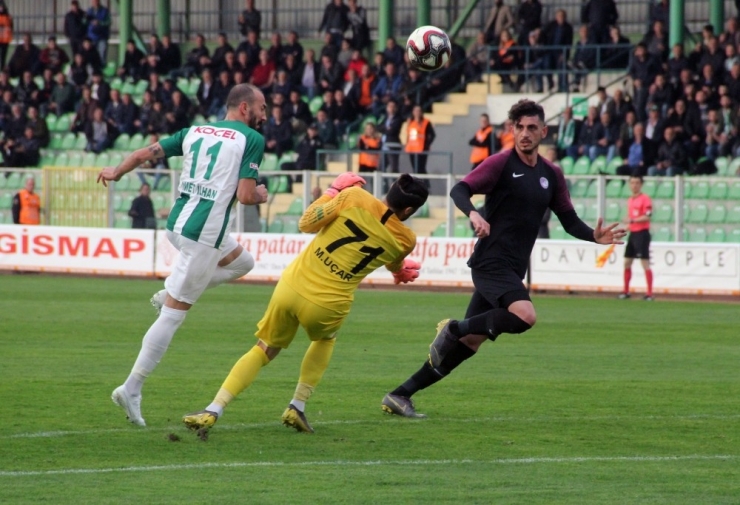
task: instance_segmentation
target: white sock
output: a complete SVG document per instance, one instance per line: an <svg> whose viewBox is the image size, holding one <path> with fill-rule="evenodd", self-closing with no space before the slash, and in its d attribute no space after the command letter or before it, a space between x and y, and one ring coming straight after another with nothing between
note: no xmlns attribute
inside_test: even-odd
<svg viewBox="0 0 740 505"><path fill-rule="evenodd" d="M289 403L292 405L298 410L302 412L306 411L305 410L305 401L303 401L294 399Z"/></svg>
<svg viewBox="0 0 740 505"><path fill-rule="evenodd" d="M207 287L207 288L212 288L219 285L239 278L245 275L254 268L254 260L251 254L244 249L241 254L226 266L222 267L217 267Z"/></svg>
<svg viewBox="0 0 740 505"><path fill-rule="evenodd" d="M219 418L222 416L224 410L222 406L216 403L212 403L207 406L205 410L216 413Z"/></svg>
<svg viewBox="0 0 740 505"><path fill-rule="evenodd" d="M187 311L173 309L166 306L162 308L159 316L146 333L142 342L142 347L129 376L124 384L128 393L135 396L140 395L144 381L157 365L166 351L175 333L186 317Z"/></svg>

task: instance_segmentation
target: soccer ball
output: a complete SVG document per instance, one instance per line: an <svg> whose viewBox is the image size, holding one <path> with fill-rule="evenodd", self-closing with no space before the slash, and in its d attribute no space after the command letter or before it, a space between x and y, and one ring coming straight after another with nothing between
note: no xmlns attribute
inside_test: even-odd
<svg viewBox="0 0 740 505"><path fill-rule="evenodd" d="M410 63L415 68L424 71L432 71L437 70L446 64L451 54L451 43L446 33L439 28L432 26L422 26L413 31L407 40L406 50Z"/></svg>

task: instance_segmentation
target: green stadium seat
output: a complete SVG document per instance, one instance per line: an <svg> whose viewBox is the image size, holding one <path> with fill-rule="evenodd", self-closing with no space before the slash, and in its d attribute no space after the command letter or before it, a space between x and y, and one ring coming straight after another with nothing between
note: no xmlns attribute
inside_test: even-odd
<svg viewBox="0 0 740 505"><path fill-rule="evenodd" d="M413 216L419 218L428 218L430 215L429 204L427 200L420 208L419 208Z"/></svg>
<svg viewBox="0 0 740 505"><path fill-rule="evenodd" d="M740 243L740 228L734 228L726 236L725 242L728 243Z"/></svg>
<svg viewBox="0 0 740 505"><path fill-rule="evenodd" d="M726 231L722 228L714 228L707 237L707 241L715 243L721 243L726 241Z"/></svg>
<svg viewBox="0 0 740 505"><path fill-rule="evenodd" d="M74 167L81 167L82 165L83 156L82 153L78 152L72 152L69 156L69 166Z"/></svg>
<svg viewBox="0 0 740 505"><path fill-rule="evenodd" d="M48 114L45 119L47 126L48 130L51 132L57 131L55 129L58 118L59 117L54 114Z"/></svg>
<svg viewBox="0 0 740 505"><path fill-rule="evenodd" d="M96 154L92 152L86 152L82 158L82 162L80 166L85 167L96 167Z"/></svg>
<svg viewBox="0 0 740 505"><path fill-rule="evenodd" d="M171 189L171 177L164 177L162 178L161 178L159 183L155 191L160 191L167 192L169 193Z"/></svg>
<svg viewBox="0 0 740 505"><path fill-rule="evenodd" d="M98 154L95 161L95 166L98 167L106 167L111 166L110 159L110 154L106 152L105 152Z"/></svg>
<svg viewBox="0 0 740 505"><path fill-rule="evenodd" d="M60 133L52 133L50 137L50 140L49 149L53 150L57 150L62 148L61 147L64 135Z"/></svg>
<svg viewBox="0 0 740 505"><path fill-rule="evenodd" d="M584 198L586 195L591 181L586 179L577 179L573 184L570 189L571 196L574 198Z"/></svg>
<svg viewBox="0 0 740 505"><path fill-rule="evenodd" d="M123 161L124 157L123 153L117 152L111 152L109 153L110 157L110 166L117 166Z"/></svg>
<svg viewBox="0 0 740 505"><path fill-rule="evenodd" d="M550 239L563 240L568 238L568 234L565 231L562 225L558 223L550 229Z"/></svg>
<svg viewBox="0 0 740 505"><path fill-rule="evenodd" d="M597 156L590 165L589 172L591 174L597 175L601 173L606 171L606 167L607 165L605 156Z"/></svg>
<svg viewBox="0 0 740 505"><path fill-rule="evenodd" d="M289 216L286 215L282 216L283 228L282 233L291 233L296 234L301 233L298 224L299 218L296 216Z"/></svg>
<svg viewBox="0 0 740 505"><path fill-rule="evenodd" d="M179 77L176 82L177 87L183 94L188 95L189 91L189 88L190 84L188 79L184 77Z"/></svg>
<svg viewBox="0 0 740 505"><path fill-rule="evenodd" d="M284 176L274 176L268 177L268 193L288 193L290 185L289 182L288 177L283 175Z"/></svg>
<svg viewBox="0 0 740 505"><path fill-rule="evenodd" d="M112 203L114 211L119 212L124 210L123 205L124 199L122 195L119 191L114 193Z"/></svg>
<svg viewBox="0 0 740 505"><path fill-rule="evenodd" d="M606 207L605 215L605 219L608 223L612 223L620 220L622 211L620 204L617 202L609 202Z"/></svg>
<svg viewBox="0 0 740 505"><path fill-rule="evenodd" d="M731 200L740 200L740 181L736 181L738 182L733 182L730 186L728 191L727 198ZM740 156L739 158L736 159L740 159Z"/></svg>
<svg viewBox="0 0 740 505"><path fill-rule="evenodd" d="M10 209L12 205L12 200L15 192L9 191L5 191L0 193L0 209Z"/></svg>
<svg viewBox="0 0 740 505"><path fill-rule="evenodd" d="M296 197L291 203L285 213L286 215L297 216L301 216L304 210L303 207L303 197Z"/></svg>
<svg viewBox="0 0 740 505"><path fill-rule="evenodd" d="M269 224L268 229L268 233L281 233L283 230L283 222L280 218L276 218Z"/></svg>
<svg viewBox="0 0 740 505"><path fill-rule="evenodd" d="M585 214L586 210L586 205L582 202L575 202L574 205L574 209L577 215L582 218Z"/></svg>
<svg viewBox="0 0 740 505"><path fill-rule="evenodd" d="M52 166L54 165L56 156L52 154L47 153L47 154L42 155L40 161L40 166L43 167L48 166Z"/></svg>
<svg viewBox="0 0 740 505"><path fill-rule="evenodd" d="M674 197L675 189L674 181L669 180L667 181L661 181L656 190L655 195L655 199L671 199Z"/></svg>
<svg viewBox="0 0 740 505"><path fill-rule="evenodd" d="M652 236L652 240L659 242L669 242L673 241L673 232L671 228L663 226L659 228Z"/></svg>
<svg viewBox="0 0 740 505"><path fill-rule="evenodd" d="M11 224L12 220L12 216L8 215L11 213L0 210L0 224Z"/></svg>
<svg viewBox="0 0 740 505"><path fill-rule="evenodd" d="M64 135L60 148L62 150L71 150L75 149L76 141L76 134L69 132Z"/></svg>
<svg viewBox="0 0 740 505"><path fill-rule="evenodd" d="M710 224L721 224L725 222L727 214L727 211L724 205L721 204L713 206L709 213L707 217L706 222Z"/></svg>
<svg viewBox="0 0 740 505"><path fill-rule="evenodd" d="M193 120L193 125L197 126L205 124L207 122L206 118L202 115L200 114L196 114Z"/></svg>
<svg viewBox="0 0 740 505"><path fill-rule="evenodd" d="M727 170L727 175L730 176L734 176L738 174L738 170L740 170L740 157L736 157L731 161Z"/></svg>
<svg viewBox="0 0 740 505"><path fill-rule="evenodd" d="M620 156L616 156L609 161L606 168L606 172L609 174L615 175L617 169L624 164L624 160Z"/></svg>
<svg viewBox="0 0 740 505"><path fill-rule="evenodd" d="M278 163L278 167L281 168L283 164L287 162L294 162L297 156L296 153L292 152L286 152L279 158Z"/></svg>
<svg viewBox="0 0 740 505"><path fill-rule="evenodd" d="M151 197L152 201L155 211L166 207L166 204L165 195L161 193L158 193L154 192Z"/></svg>
<svg viewBox="0 0 740 505"><path fill-rule="evenodd" d="M617 179L612 179L607 182L606 187L606 198L620 198L621 193L624 185L624 181Z"/></svg>
<svg viewBox="0 0 740 505"><path fill-rule="evenodd" d="M54 166L59 167L66 167L70 166L69 163L69 156L66 152L62 152L56 156L55 163L54 161Z"/></svg>
<svg viewBox="0 0 740 505"><path fill-rule="evenodd" d="M652 217L652 221L659 223L668 223L673 221L673 206L670 204L664 203L654 210Z"/></svg>
<svg viewBox="0 0 740 505"><path fill-rule="evenodd" d="M277 164L278 160L277 156L273 153L265 153L262 162L260 166L260 171L273 171L277 170Z"/></svg>
<svg viewBox="0 0 740 505"><path fill-rule="evenodd" d="M565 175L571 175L573 170L574 162L573 158L569 156L566 156L559 160L559 164Z"/></svg>
<svg viewBox="0 0 740 505"><path fill-rule="evenodd" d="M689 232L688 241L691 242L706 242L708 237L707 231L704 227L699 227Z"/></svg>
<svg viewBox="0 0 740 505"><path fill-rule="evenodd" d="M687 223L697 224L701 224L706 223L709 212L707 205L703 204L698 204L690 210L687 216L685 216Z"/></svg>
<svg viewBox="0 0 740 505"><path fill-rule="evenodd" d="M57 118L56 122L54 124L53 132L65 133L69 132L71 127L71 123L70 119L68 115L64 115Z"/></svg>
<svg viewBox="0 0 740 505"><path fill-rule="evenodd" d="M455 221L453 233L454 237L462 238L466 238L473 237L474 233L467 219L458 219Z"/></svg>
<svg viewBox="0 0 740 505"><path fill-rule="evenodd" d="M359 136L359 134L357 133L350 133L348 136L347 144L349 149L356 149Z"/></svg>
<svg viewBox="0 0 740 505"><path fill-rule="evenodd" d="M597 197L598 187L599 184L597 180L592 180L587 191L586 196L588 198L595 198Z"/></svg>
<svg viewBox="0 0 740 505"><path fill-rule="evenodd" d="M435 228L431 234L432 237L445 237L446 235L446 223L442 222Z"/></svg>
<svg viewBox="0 0 740 505"><path fill-rule="evenodd" d="M168 159L168 163L171 170L173 170L178 171L182 169L183 163L183 157L181 156L177 156Z"/></svg>
<svg viewBox="0 0 740 505"><path fill-rule="evenodd" d="M9 174L6 178L6 188L10 190L18 190L24 186L24 173L15 171ZM4 177L1 173L0 177Z"/></svg>
<svg viewBox="0 0 740 505"><path fill-rule="evenodd" d="M118 136L115 140L112 149L116 150L123 151L129 150L130 136L124 133Z"/></svg>
<svg viewBox="0 0 740 505"><path fill-rule="evenodd" d="M723 200L727 198L729 187L728 183L723 181L717 181L712 184L710 188L708 198L711 200Z"/></svg>
<svg viewBox="0 0 740 505"><path fill-rule="evenodd" d="M199 87L202 79L196 78L189 80L188 96L196 96Z"/></svg>
<svg viewBox="0 0 740 505"><path fill-rule="evenodd" d="M120 77L116 77L111 80L109 84L110 84L111 89L121 90L123 86L123 82L121 78Z"/></svg>
<svg viewBox="0 0 740 505"><path fill-rule="evenodd" d="M147 141L144 136L140 133L136 133L130 137L129 141L128 150L134 151L143 147L147 146Z"/></svg>
<svg viewBox="0 0 740 505"><path fill-rule="evenodd" d="M587 205L583 220L589 223L595 223L599 216L598 204L594 203L593 204Z"/></svg>
<svg viewBox="0 0 740 505"><path fill-rule="evenodd" d="M120 180L115 183L115 191L125 191L129 190L132 186L132 178L131 174L127 174L122 176Z"/></svg>
<svg viewBox="0 0 740 505"><path fill-rule="evenodd" d="M74 149L82 151L83 150L87 147L88 141L85 134L83 133L78 133L76 137L76 139Z"/></svg>
<svg viewBox="0 0 740 505"><path fill-rule="evenodd" d="M708 199L710 191L710 186L709 182L703 180L701 181L696 181L691 183L691 190L690 199Z"/></svg>
<svg viewBox="0 0 740 505"><path fill-rule="evenodd" d="M729 168L729 160L725 157L717 157L714 162L716 167L718 171L717 176L726 176L728 172Z"/></svg>
<svg viewBox="0 0 740 505"><path fill-rule="evenodd" d="M645 180L642 188L642 192L651 198L655 198L656 188L657 190L657 184L655 180ZM628 196L631 195L628 184L625 184L628 191Z"/></svg>
<svg viewBox="0 0 740 505"><path fill-rule="evenodd" d="M591 165L590 159L586 156L581 156L575 163L573 167L573 175L589 175L590 163Z"/></svg>
<svg viewBox="0 0 740 505"><path fill-rule="evenodd" d="M312 115L315 116L318 111L323 105L324 104L323 99L321 96L317 96L313 98L312 98L309 103L309 109Z"/></svg>
<svg viewBox="0 0 740 505"><path fill-rule="evenodd" d="M109 61L103 70L103 74L106 79L106 80L110 80L113 76L115 76L117 69L117 65L115 61Z"/></svg>
<svg viewBox="0 0 740 505"><path fill-rule="evenodd" d="M725 223L730 224L740 224L740 205L736 205L731 207L728 212L725 219Z"/></svg>

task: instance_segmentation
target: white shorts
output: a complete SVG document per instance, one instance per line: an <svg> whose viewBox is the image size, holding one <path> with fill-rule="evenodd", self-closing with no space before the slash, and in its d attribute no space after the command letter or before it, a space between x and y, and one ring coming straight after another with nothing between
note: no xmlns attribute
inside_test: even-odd
<svg viewBox="0 0 740 505"><path fill-rule="evenodd" d="M239 245L234 238L227 234L223 240L219 249L202 244L168 230L167 235L169 241L180 252L173 266L172 271L165 281L165 288L168 294L174 299L191 305L195 303L207 287L221 259L233 251Z"/></svg>

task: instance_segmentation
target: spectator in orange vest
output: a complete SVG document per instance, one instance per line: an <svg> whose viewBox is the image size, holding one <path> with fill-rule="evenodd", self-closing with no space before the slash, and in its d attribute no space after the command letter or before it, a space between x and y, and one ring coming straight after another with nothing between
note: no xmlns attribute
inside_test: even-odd
<svg viewBox="0 0 740 505"><path fill-rule="evenodd" d="M408 136L405 151L409 153L410 159L414 173L421 174L426 174L427 154L420 154L428 151L435 138L435 131L430 121L423 116L423 111L421 105L415 105L412 110L412 115L409 120L407 130Z"/></svg>
<svg viewBox="0 0 740 505"><path fill-rule="evenodd" d="M35 181L33 177L28 177L26 181L24 189L20 190L14 197L12 203L12 215L14 224L29 225L40 225L40 196L34 192L35 186Z"/></svg>
<svg viewBox="0 0 740 505"><path fill-rule="evenodd" d="M360 94L358 102L359 108L364 111L368 110L373 102L373 92L374 90L376 77L368 63L362 66L360 82Z"/></svg>
<svg viewBox="0 0 740 505"><path fill-rule="evenodd" d="M471 170L476 168L480 163L492 154L492 133L493 129L490 123L490 119L488 114L482 113L479 121L480 127L476 132L473 138L469 141L469 145L473 146L471 151L470 160L472 164Z"/></svg>
<svg viewBox="0 0 740 505"><path fill-rule="evenodd" d="M510 120L506 120L503 126L503 130L497 135L498 140L501 150L510 150L514 148L514 135L512 129L512 123Z"/></svg>
<svg viewBox="0 0 740 505"><path fill-rule="evenodd" d="M358 148L361 152L359 156L359 172L375 172L379 165L379 153L366 152L369 151L379 151L381 148L381 140L378 134L374 123L367 123L364 128L364 133L358 138Z"/></svg>
<svg viewBox="0 0 740 505"><path fill-rule="evenodd" d="M3 3L0 6L0 69L5 69L5 67L9 45L13 39L13 22L12 18L8 12L7 6Z"/></svg>

